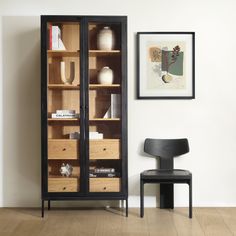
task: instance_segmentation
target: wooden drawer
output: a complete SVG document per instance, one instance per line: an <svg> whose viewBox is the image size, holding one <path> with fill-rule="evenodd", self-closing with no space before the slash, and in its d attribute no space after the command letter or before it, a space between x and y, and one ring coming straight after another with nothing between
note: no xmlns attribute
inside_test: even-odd
<svg viewBox="0 0 236 236"><path fill-rule="evenodd" d="M57 140L53 139L55 140L49 140L48 143L48 159L78 159L79 155L78 154L78 148L79 142L76 140Z"/></svg>
<svg viewBox="0 0 236 236"><path fill-rule="evenodd" d="M89 153L90 159L120 159L120 140L118 139L109 139L107 140L90 140L90 155Z"/></svg>
<svg viewBox="0 0 236 236"><path fill-rule="evenodd" d="M79 179L77 178L48 178L48 192L75 192L79 191L79 184L78 186Z"/></svg>
<svg viewBox="0 0 236 236"><path fill-rule="evenodd" d="M90 192L119 192L120 190L120 178L90 178L90 182L89 189Z"/></svg>

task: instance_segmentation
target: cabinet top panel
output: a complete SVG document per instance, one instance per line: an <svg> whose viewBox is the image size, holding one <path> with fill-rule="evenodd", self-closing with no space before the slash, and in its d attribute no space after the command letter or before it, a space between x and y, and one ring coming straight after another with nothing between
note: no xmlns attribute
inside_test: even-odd
<svg viewBox="0 0 236 236"><path fill-rule="evenodd" d="M105 22L103 21L110 22L126 22L127 20L127 16L115 15L116 16L106 15L68 15L41 15L41 22L47 22L51 21L52 22L71 21L80 21L83 19L90 21L96 21Z"/></svg>

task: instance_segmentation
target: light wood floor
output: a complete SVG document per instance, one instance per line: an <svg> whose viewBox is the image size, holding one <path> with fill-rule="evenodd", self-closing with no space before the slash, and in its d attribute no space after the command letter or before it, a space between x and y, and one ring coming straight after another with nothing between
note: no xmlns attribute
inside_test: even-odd
<svg viewBox="0 0 236 236"><path fill-rule="evenodd" d="M26 209L4 208L0 208L0 236L72 236L120 236L124 235L137 236L155 236L174 236L209 235L213 236L217 235L221 236L236 235L236 208L194 208L192 221L188 217L188 208L175 208L175 210L161 210L157 208L145 208L145 215L142 220L139 216L139 209L135 208L129 209L129 217L122 216L122 212L118 209L109 208L105 209L53 209L49 212L45 211L45 218L40 218L40 209Z"/></svg>

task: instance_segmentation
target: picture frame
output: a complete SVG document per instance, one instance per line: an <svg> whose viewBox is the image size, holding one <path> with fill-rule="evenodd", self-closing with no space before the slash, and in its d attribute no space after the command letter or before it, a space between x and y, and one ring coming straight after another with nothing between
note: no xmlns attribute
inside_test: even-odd
<svg viewBox="0 0 236 236"><path fill-rule="evenodd" d="M195 99L195 32L137 32L137 99Z"/></svg>

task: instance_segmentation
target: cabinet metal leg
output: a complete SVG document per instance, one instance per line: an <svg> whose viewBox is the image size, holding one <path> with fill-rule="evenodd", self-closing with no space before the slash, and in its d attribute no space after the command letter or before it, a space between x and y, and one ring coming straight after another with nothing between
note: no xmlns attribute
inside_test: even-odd
<svg viewBox="0 0 236 236"><path fill-rule="evenodd" d="M49 203L51 203L49 199L48 201L48 210L52 209L51 208L51 204Z"/></svg>
<svg viewBox="0 0 236 236"><path fill-rule="evenodd" d="M41 216L43 219L44 215L44 200L42 200L41 211Z"/></svg>
<svg viewBox="0 0 236 236"><path fill-rule="evenodd" d="M126 217L128 217L128 197L126 200Z"/></svg>
<svg viewBox="0 0 236 236"><path fill-rule="evenodd" d="M192 180L190 180L189 185L189 218L192 218Z"/></svg>
<svg viewBox="0 0 236 236"><path fill-rule="evenodd" d="M140 217L142 218L144 215L144 184L142 180L140 180Z"/></svg>

